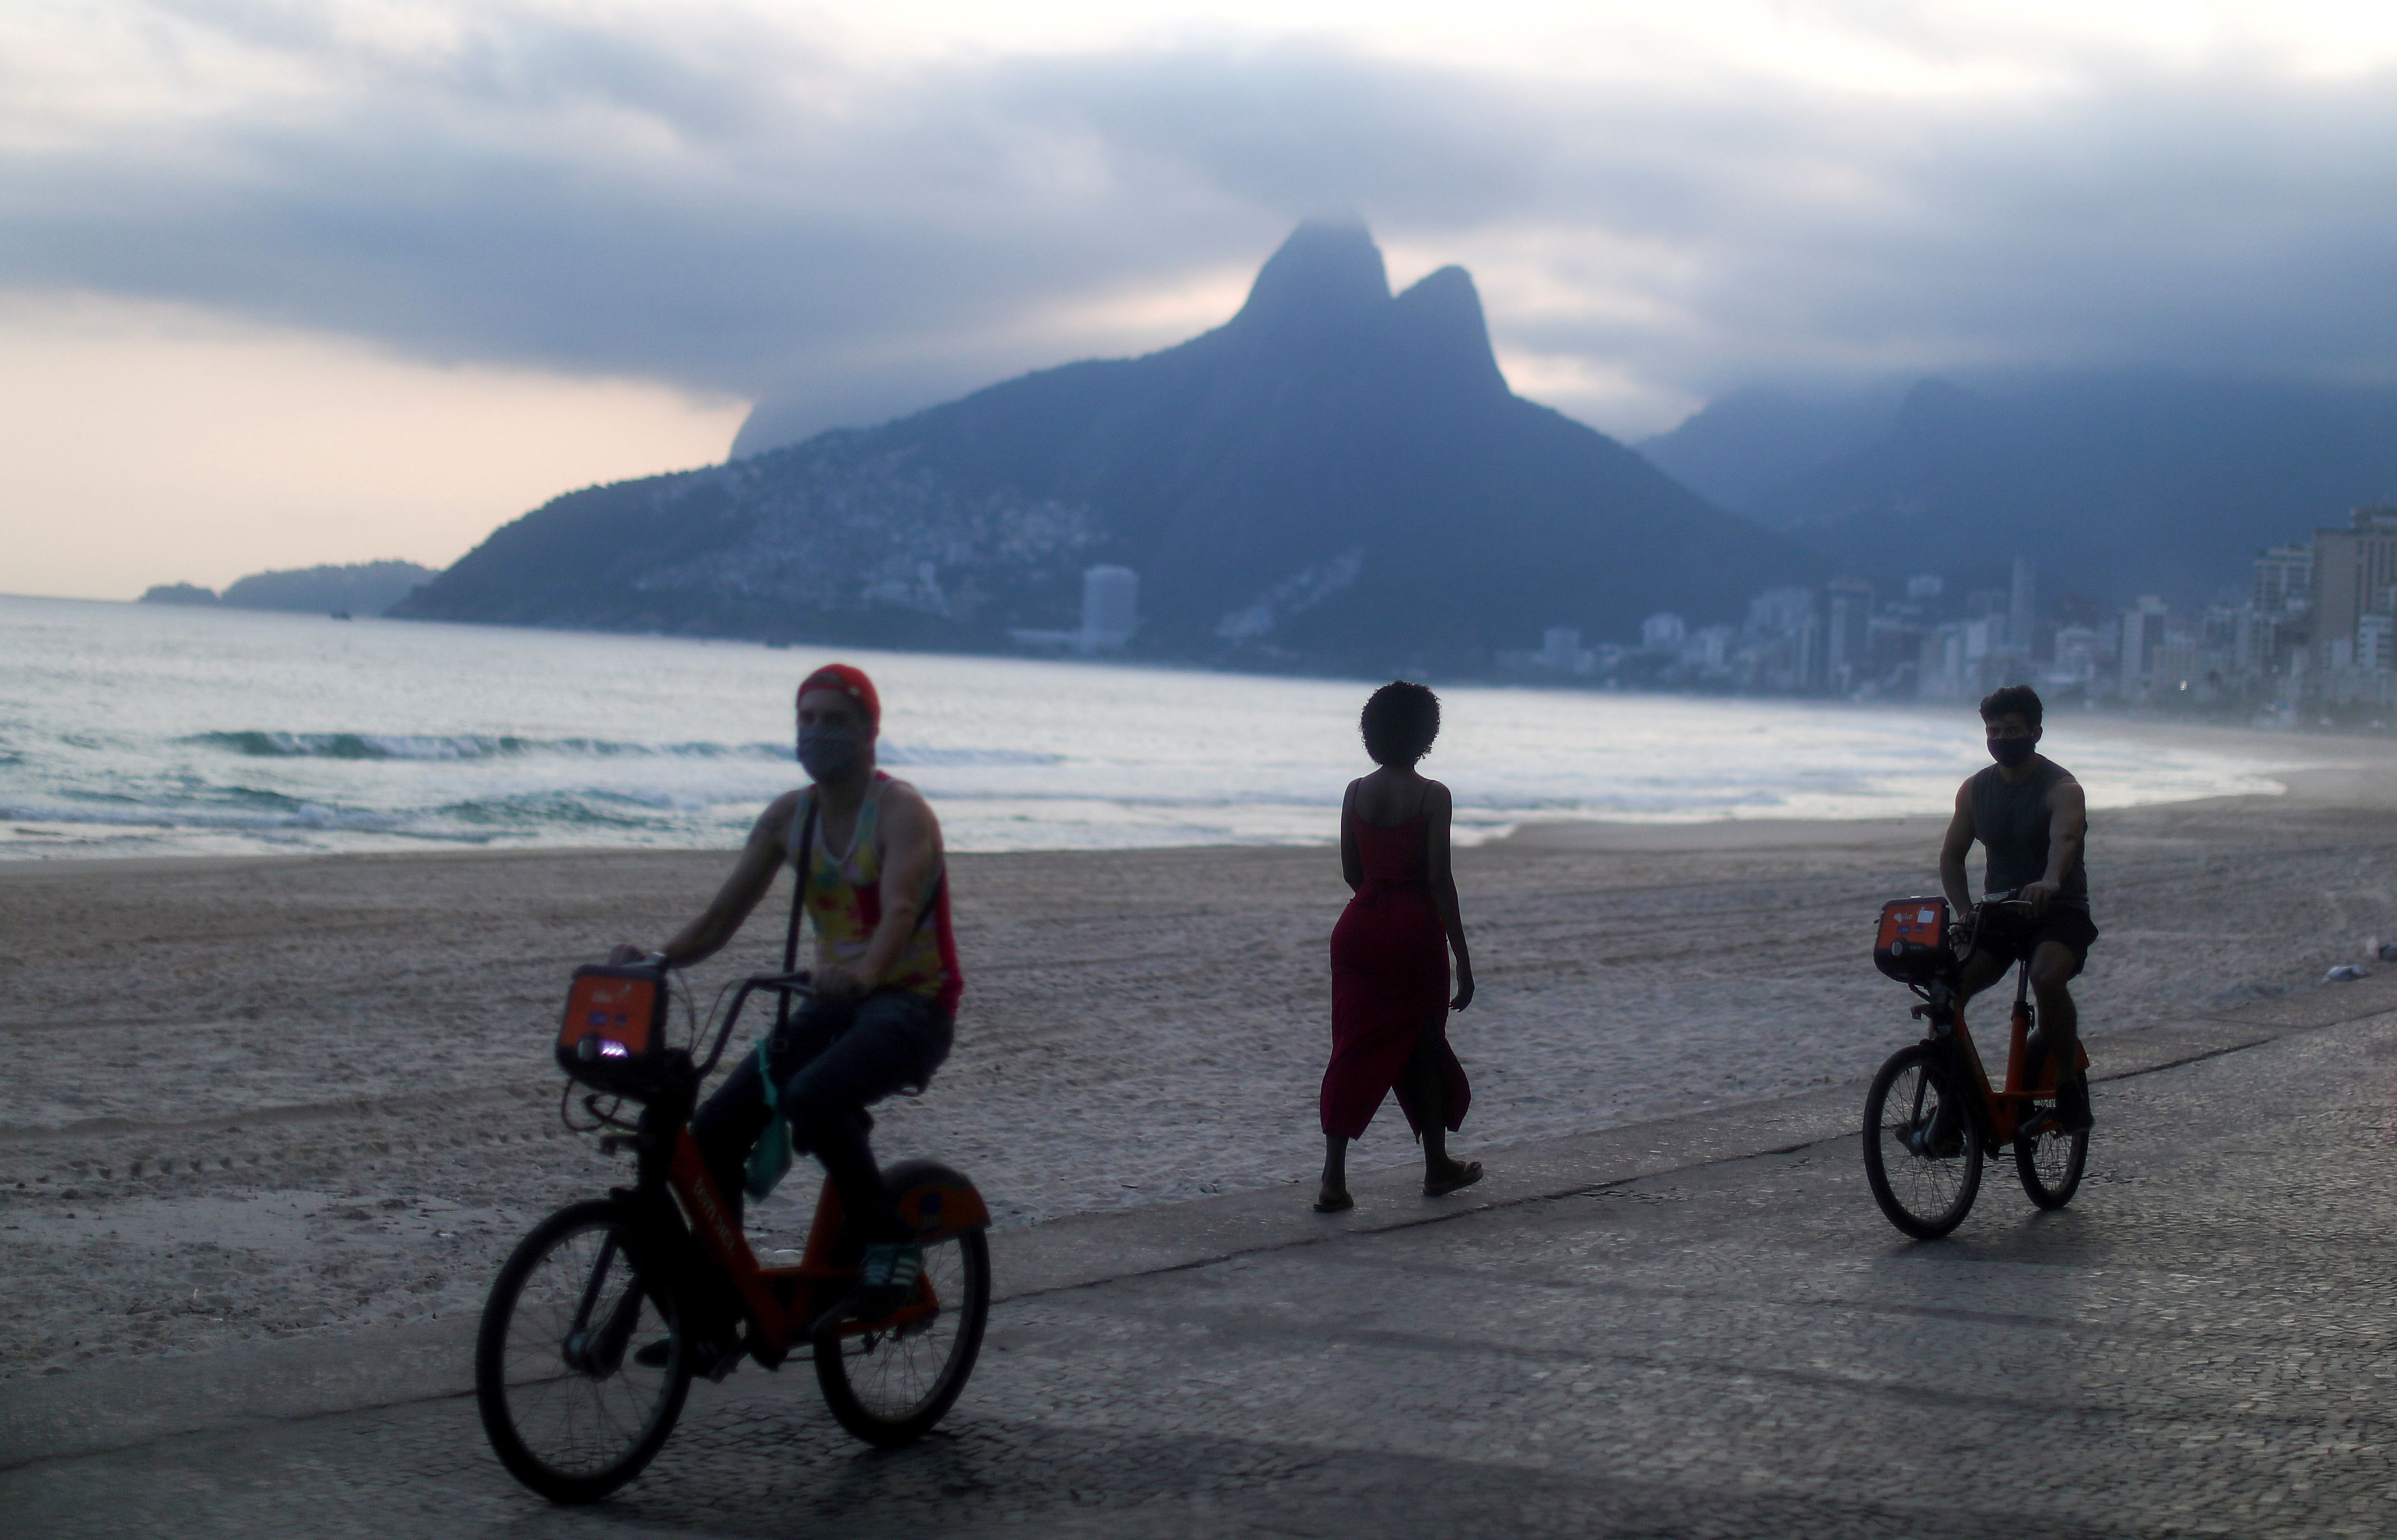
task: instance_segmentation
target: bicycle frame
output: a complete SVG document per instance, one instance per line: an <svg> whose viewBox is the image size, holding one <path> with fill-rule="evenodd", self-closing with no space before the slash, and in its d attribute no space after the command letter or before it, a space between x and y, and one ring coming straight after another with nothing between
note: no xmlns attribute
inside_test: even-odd
<svg viewBox="0 0 2397 1540"><path fill-rule="evenodd" d="M2025 957L2016 967L2017 984L2012 1013L2009 1049L2002 1090L1991 1087L1985 1064L1966 1024L1964 1003L1949 983L1932 985L1927 1011L1932 1026L1929 1041L1948 1043L1966 1066L1990 1148L2004 1147L2033 1118L2038 1103L2055 1099L2057 1071L2052 1056L2042 1054L2042 1075L2036 1086L2029 1082L2028 1038L2035 1018L2029 994L2029 958ZM2089 1064L2085 1048L2076 1043L2078 1067L2085 1069Z"/></svg>
<svg viewBox="0 0 2397 1540"><path fill-rule="evenodd" d="M646 1105L632 1144L640 1156L637 1187L618 1193L647 1212L651 1238L669 1237L676 1252L691 1239L730 1288L751 1330L749 1350L761 1363L773 1368L847 1292L856 1275L856 1248L845 1240L845 1216L837 1192L828 1179L822 1187L801 1260L796 1266L761 1266L699 1148L690 1125L698 1086L720 1058L743 1008L753 993L769 990L785 996L805 991L806 974L752 976L741 985L707 1059ZM926 1246L990 1225L984 1202L968 1178L934 1161L916 1160L898 1163L882 1173L895 1207ZM837 1328L840 1337L895 1331L936 1316L942 1306L928 1275L917 1281L916 1295L896 1312L871 1320L845 1319ZM688 1267L674 1270L689 1282Z"/></svg>
<svg viewBox="0 0 2397 1540"><path fill-rule="evenodd" d="M751 1351L763 1362L778 1361L824 1312L837 1304L857 1274L853 1255L844 1255L844 1216L837 1190L828 1180L822 1186L801 1260L796 1266L761 1266L709 1172L687 1123L677 1128L665 1172L667 1185L703 1249L732 1284L755 1334ZM897 1191L895 1204L926 1245L988 1225L990 1218L978 1192L963 1177L931 1162L906 1162L885 1175ZM919 1278L915 1297L892 1314L871 1320L845 1319L837 1328L840 1337L891 1331L937 1316L941 1306L929 1276Z"/></svg>

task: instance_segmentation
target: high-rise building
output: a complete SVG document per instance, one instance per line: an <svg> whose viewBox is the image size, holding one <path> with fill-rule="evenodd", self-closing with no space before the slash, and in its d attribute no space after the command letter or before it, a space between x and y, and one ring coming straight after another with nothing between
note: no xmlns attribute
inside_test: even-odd
<svg viewBox="0 0 2397 1540"><path fill-rule="evenodd" d="M2386 613L2371 613L2359 618L2354 658L2355 666L2360 669L2377 672L2390 671L2397 663L2397 658L2392 658L2392 628L2397 628L2397 619Z"/></svg>
<svg viewBox="0 0 2397 1540"><path fill-rule="evenodd" d="M2156 652L2163 641L2167 610L2163 599L2155 596L2145 596L2121 616L2119 655L2121 688L2125 695L2136 695L2142 690L2152 673Z"/></svg>
<svg viewBox="0 0 2397 1540"><path fill-rule="evenodd" d="M2030 648L2037 610L2036 565L2029 558L2016 557L2013 563L2007 632L2009 644L2016 649L2028 653Z"/></svg>
<svg viewBox="0 0 2397 1540"><path fill-rule="evenodd" d="M2086 685L2096 676L2101 645L2100 633L2090 627L2067 625L2058 627L2054 639L2054 655L2051 676L2062 681Z"/></svg>
<svg viewBox="0 0 2397 1540"><path fill-rule="evenodd" d="M2270 547L2258 552L2254 563L2253 605L2262 614L2279 614L2310 602L2314 554L2311 544L2291 544Z"/></svg>
<svg viewBox="0 0 2397 1540"><path fill-rule="evenodd" d="M1827 681L1832 690L1844 692L1857 684L1869 652L1868 639L1873 596L1871 583L1860 578L1842 578L1828 583Z"/></svg>
<svg viewBox="0 0 2397 1540"><path fill-rule="evenodd" d="M2397 507L2356 508L2349 529L2317 529L2314 540L2310 591L2314 643L2323 663L2346 667L2332 661L2337 655L2354 658L2358 623L2365 614L2379 612L2387 590L2397 582Z"/></svg>
<svg viewBox="0 0 2397 1540"><path fill-rule="evenodd" d="M1648 617L1641 624L1642 649L1654 652L1677 650L1685 637L1685 623L1680 615L1670 612L1660 612Z"/></svg>
<svg viewBox="0 0 2397 1540"><path fill-rule="evenodd" d="M1792 586L1769 590L1751 600L1746 629L1759 662L1758 682L1772 690L1802 691L1817 689L1824 683L1824 637L1813 590Z"/></svg>
<svg viewBox="0 0 2397 1540"><path fill-rule="evenodd" d="M1085 571L1080 636L1080 644L1084 650L1115 649L1124 647L1137 628L1138 576L1133 570L1118 566L1101 565L1091 568Z"/></svg>

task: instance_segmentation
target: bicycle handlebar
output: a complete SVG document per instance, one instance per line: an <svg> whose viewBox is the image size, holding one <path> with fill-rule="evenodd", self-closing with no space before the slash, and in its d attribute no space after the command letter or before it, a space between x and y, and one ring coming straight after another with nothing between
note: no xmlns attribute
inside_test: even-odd
<svg viewBox="0 0 2397 1540"><path fill-rule="evenodd" d="M742 983L719 1025L715 1028L715 1041L704 1062L697 1065L697 1075L703 1079L715 1068L728 1044L733 1027L752 994L761 990L771 991L785 997L810 992L810 972L806 969L790 972L753 975Z"/></svg>

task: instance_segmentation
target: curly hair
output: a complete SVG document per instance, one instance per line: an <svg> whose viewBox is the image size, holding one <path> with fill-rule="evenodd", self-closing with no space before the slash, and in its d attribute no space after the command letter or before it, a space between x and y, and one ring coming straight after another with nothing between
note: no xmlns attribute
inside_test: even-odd
<svg viewBox="0 0 2397 1540"><path fill-rule="evenodd" d="M1440 730L1440 703L1435 693L1424 685L1396 680L1376 690L1361 710L1359 725L1366 752L1376 763L1386 766L1412 766L1429 751Z"/></svg>
<svg viewBox="0 0 2397 1540"><path fill-rule="evenodd" d="M2003 687L1989 693L1979 703L1979 715L1986 723L2013 713L2021 715L2034 730L2042 727L2043 707L2040 697L2030 686L2016 684Z"/></svg>

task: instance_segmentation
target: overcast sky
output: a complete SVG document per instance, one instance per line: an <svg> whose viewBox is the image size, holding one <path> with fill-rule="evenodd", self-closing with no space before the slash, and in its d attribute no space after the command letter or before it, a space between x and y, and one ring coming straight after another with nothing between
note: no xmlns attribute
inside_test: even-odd
<svg viewBox="0 0 2397 1540"><path fill-rule="evenodd" d="M1352 210L1369 221L1400 284L1451 261L1473 271L1515 388L1626 438L1657 431L1735 384L2022 366L2138 365L2389 377L2397 364L2397 7L2104 4L1404 5L626 5L12 0L0 31L0 591L123 596L176 578L218 584L257 568L394 556L446 564L499 523L564 489L719 459L751 400L772 392L830 424L873 422L1033 366L1162 346L1228 316L1256 266L1299 217Z"/></svg>

